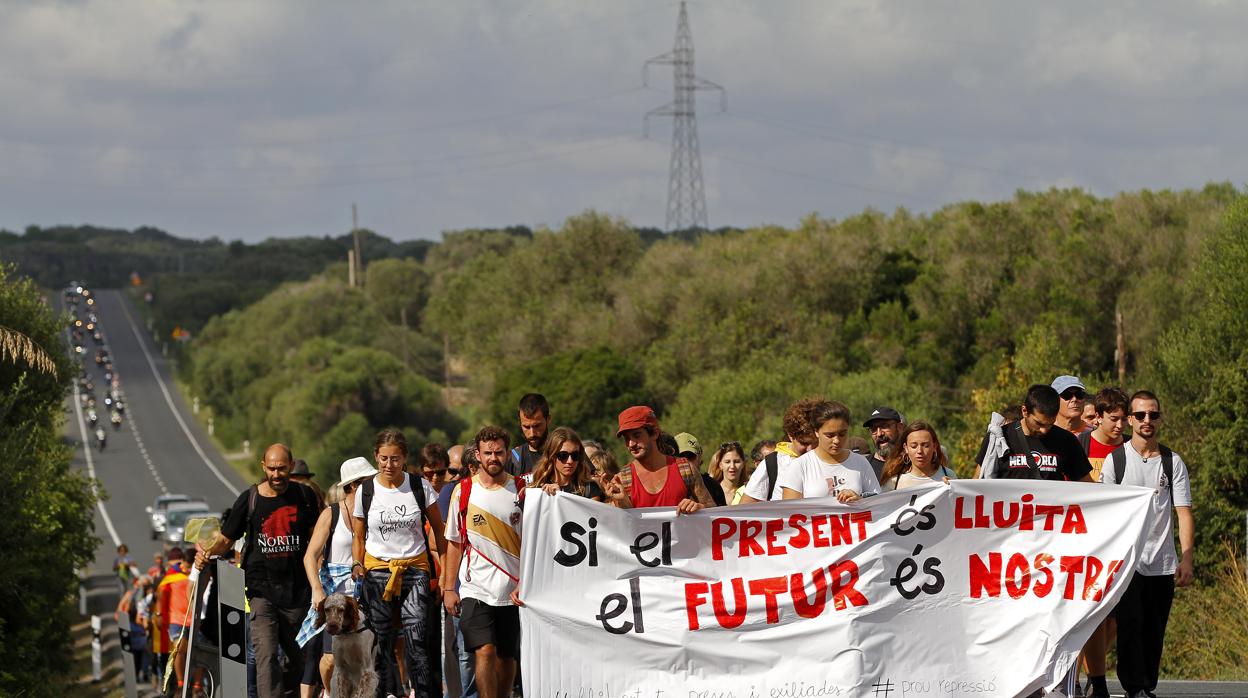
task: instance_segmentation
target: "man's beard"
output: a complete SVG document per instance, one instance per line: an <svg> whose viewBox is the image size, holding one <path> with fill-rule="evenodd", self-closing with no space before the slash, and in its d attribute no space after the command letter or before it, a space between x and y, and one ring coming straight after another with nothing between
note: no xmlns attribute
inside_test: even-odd
<svg viewBox="0 0 1248 698"><path fill-rule="evenodd" d="M893 445L890 440L877 445L877 453L880 459L887 459L891 452Z"/></svg>

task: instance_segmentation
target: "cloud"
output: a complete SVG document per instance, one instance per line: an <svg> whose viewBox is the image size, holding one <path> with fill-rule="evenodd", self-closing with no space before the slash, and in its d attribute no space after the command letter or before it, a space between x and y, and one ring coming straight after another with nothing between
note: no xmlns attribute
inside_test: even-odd
<svg viewBox="0 0 1248 698"><path fill-rule="evenodd" d="M83 0L0 4L0 154L7 166L0 194L0 225L12 229L63 222L161 226L177 234L247 238L345 231L354 200L370 227L399 238L473 226L550 223L591 207L626 217L638 225L662 225L666 205L668 146L638 140L644 113L671 100L671 68L655 67L650 89L640 89L642 63L672 48L677 6L668 0L591 3L567 0L382 1L360 5L286 0L185 3L172 0ZM1248 49L1238 36L1248 5L1226 2L989 3L949 0L918 3L900 0L713 0L689 5L699 74L727 87L729 114L719 114L712 98L698 102L704 174L712 225L793 224L811 210L842 218L868 207L930 210L947 201L1008 197L1017 189L1074 184L1104 195L1131 188L1200 186L1207 180L1243 181L1245 97L1243 71ZM653 121L655 141L670 138L670 120Z"/></svg>

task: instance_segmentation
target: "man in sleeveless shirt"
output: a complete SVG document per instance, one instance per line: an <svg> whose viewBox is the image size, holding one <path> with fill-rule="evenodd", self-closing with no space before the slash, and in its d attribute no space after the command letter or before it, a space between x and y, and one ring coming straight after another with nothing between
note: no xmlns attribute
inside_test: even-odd
<svg viewBox="0 0 1248 698"><path fill-rule="evenodd" d="M606 493L612 503L619 508L638 508L676 506L678 513L691 513L715 504L697 470L685 459L663 454L658 447L658 438L662 432L653 409L646 406L633 406L619 414L617 436L623 439L633 459L607 486Z"/></svg>

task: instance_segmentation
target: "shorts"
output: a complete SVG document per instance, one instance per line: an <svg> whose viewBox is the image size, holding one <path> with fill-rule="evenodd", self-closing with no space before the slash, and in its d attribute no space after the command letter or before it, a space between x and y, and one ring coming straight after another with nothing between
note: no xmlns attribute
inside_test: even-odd
<svg viewBox="0 0 1248 698"><path fill-rule="evenodd" d="M464 649L472 652L487 644L495 645L497 655L504 658L514 659L519 656L520 630L518 607L513 605L505 606L494 606L472 598L466 598L461 601L460 632L464 641Z"/></svg>
<svg viewBox="0 0 1248 698"><path fill-rule="evenodd" d="M168 635L171 643L176 641L181 634L184 627L183 625L170 623L168 627Z"/></svg>

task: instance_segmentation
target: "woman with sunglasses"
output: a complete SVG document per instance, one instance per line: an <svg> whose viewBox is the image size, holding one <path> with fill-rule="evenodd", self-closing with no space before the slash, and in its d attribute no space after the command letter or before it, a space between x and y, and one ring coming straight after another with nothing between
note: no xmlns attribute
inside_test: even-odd
<svg viewBox="0 0 1248 698"><path fill-rule="evenodd" d="M739 504L744 493L744 485L749 479L752 469L747 460L743 447L739 442L732 441L721 444L712 457L708 469L708 473L719 485L723 491L725 500L728 505L734 505Z"/></svg>
<svg viewBox="0 0 1248 698"><path fill-rule="evenodd" d="M365 458L357 457L343 462L340 468L340 481L330 491L341 490L342 497L322 510L313 531L304 559L304 568L312 590L312 600L309 615L301 628L298 639L306 651L304 676L301 683L301 695L313 695L319 674L323 686L329 686L333 670L332 637L315 626L315 620L322 601L330 594L340 592L355 596L355 585L351 578L353 534L351 528L351 518L357 488L360 481L376 475L378 471Z"/></svg>
<svg viewBox="0 0 1248 698"><path fill-rule="evenodd" d="M530 486L539 487L549 495L562 491L602 502L605 498L601 486L591 475L591 468L581 440L575 431L567 427L556 427L548 436L540 459L534 471Z"/></svg>

